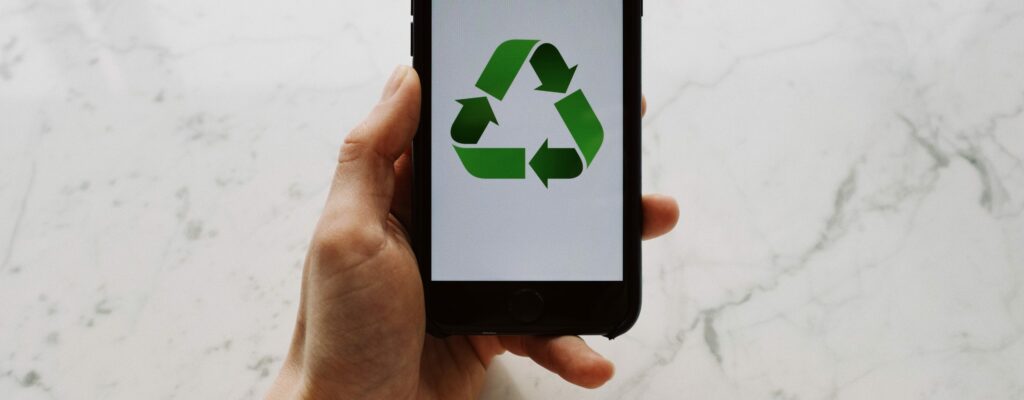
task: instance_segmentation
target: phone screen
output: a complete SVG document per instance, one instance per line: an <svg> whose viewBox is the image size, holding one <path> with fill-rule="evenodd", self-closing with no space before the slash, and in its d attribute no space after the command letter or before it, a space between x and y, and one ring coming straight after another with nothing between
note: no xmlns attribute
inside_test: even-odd
<svg viewBox="0 0 1024 400"><path fill-rule="evenodd" d="M431 281L622 281L623 271L623 4L621 0L448 0L432 2L431 54Z"/></svg>

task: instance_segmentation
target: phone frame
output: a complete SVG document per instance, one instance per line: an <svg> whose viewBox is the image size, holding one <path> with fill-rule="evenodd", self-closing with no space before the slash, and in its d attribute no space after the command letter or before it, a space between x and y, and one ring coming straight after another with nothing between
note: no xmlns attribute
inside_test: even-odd
<svg viewBox="0 0 1024 400"><path fill-rule="evenodd" d="M431 86L432 80L431 0L412 0L413 21L411 42L414 68L419 74L422 90L422 103L418 131L413 143L413 210L411 232L413 248L418 260L424 291L428 332L439 337L461 334L529 334L533 335L598 334L613 338L627 331L639 316L641 297L641 245L642 223L641 192L641 1L623 0L623 225L623 281L431 281ZM545 312L536 322L525 324L514 319L508 311L508 299L514 293L524 289L534 290L544 298Z"/></svg>

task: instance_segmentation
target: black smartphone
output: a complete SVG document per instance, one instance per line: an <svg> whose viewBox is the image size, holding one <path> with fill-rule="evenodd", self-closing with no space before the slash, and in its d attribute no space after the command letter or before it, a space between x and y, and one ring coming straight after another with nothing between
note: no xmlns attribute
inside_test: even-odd
<svg viewBox="0 0 1024 400"><path fill-rule="evenodd" d="M412 238L424 285L428 331L435 336L462 334L599 334L614 338L630 328L639 315L641 294L640 116L641 1L612 0L413 0L412 56L422 84L421 118L413 149L414 180Z"/></svg>

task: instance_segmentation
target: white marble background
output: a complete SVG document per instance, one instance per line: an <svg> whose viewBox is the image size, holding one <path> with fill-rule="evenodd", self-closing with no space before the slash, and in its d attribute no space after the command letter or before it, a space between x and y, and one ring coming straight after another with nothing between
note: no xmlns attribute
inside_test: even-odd
<svg viewBox="0 0 1024 400"><path fill-rule="evenodd" d="M682 224L674 234L646 245L644 313L633 331L616 341L589 340L619 365L615 379L597 391L580 390L513 356L503 356L492 371L485 398L818 399L1023 399L1024 387L1024 1L1020 0L646 0L644 86L652 107L644 125L645 189L673 194L682 200ZM393 65L408 62L408 1L0 0L0 399L244 399L262 396L282 360L296 308L300 266L342 136L368 111Z"/></svg>

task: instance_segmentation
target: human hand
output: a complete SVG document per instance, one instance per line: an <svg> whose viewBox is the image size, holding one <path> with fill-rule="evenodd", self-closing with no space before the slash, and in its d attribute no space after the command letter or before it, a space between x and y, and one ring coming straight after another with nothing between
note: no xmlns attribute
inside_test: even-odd
<svg viewBox="0 0 1024 400"><path fill-rule="evenodd" d="M367 119L350 133L342 146L330 193L310 246L304 269L298 319L288 355L267 399L304 398L327 399L398 399L421 398L450 399L476 398L482 388L486 369L495 356L507 351L527 357L572 383L589 388L598 387L612 377L613 365L586 345L579 337L497 336L458 336L441 339L426 335L422 282L405 227L410 220L411 161L409 150L420 116L420 82L414 69L403 66L395 70L379 102ZM675 200L662 196L643 197L643 235L646 240L671 231L679 216Z"/></svg>

